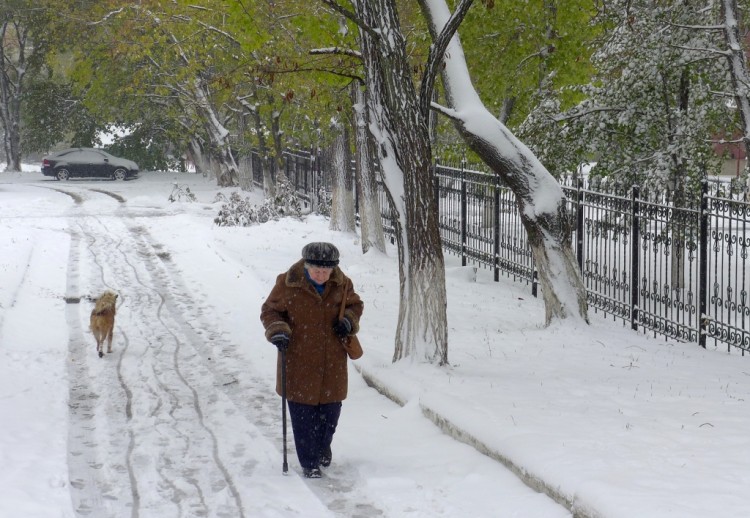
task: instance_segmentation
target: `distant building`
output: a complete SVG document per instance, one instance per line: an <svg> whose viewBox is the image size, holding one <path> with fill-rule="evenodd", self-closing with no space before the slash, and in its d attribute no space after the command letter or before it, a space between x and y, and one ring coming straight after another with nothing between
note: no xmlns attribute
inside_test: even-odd
<svg viewBox="0 0 750 518"><path fill-rule="evenodd" d="M747 157L744 145L740 142L735 141L739 139L739 135L729 138L733 142L718 143L713 146L715 152L719 155L725 157L722 169L721 174L727 176L739 176L745 167L747 162Z"/></svg>

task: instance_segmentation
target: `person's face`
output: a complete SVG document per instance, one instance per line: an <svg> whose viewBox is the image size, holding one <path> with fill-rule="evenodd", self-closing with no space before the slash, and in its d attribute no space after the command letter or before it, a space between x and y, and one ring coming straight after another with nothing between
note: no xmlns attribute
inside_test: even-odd
<svg viewBox="0 0 750 518"><path fill-rule="evenodd" d="M333 268L327 267L323 267L311 265L307 266L309 275L317 284L324 284L330 278Z"/></svg>

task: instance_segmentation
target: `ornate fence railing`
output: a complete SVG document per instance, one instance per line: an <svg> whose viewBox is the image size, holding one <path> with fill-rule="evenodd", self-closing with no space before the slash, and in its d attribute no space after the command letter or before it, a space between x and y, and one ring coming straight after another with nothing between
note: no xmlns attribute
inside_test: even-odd
<svg viewBox="0 0 750 518"><path fill-rule="evenodd" d="M704 184L702 196L686 207L677 207L664 195L642 192L636 187L624 192L603 192L576 181L563 185L572 225L571 239L586 287L590 311L621 321L632 329L730 351L750 352L750 272L747 267L750 246L750 203L719 197L724 193ZM528 284L536 297L538 288L535 264L519 214L515 195L492 173L470 169L462 162L454 165L439 163L434 165L441 237L445 251L460 257L463 265L471 264L492 270L496 281L503 275ZM285 153L285 172L295 187L313 206L319 189L330 189L330 181L314 154ZM393 233L388 204L381 188L379 200L385 231Z"/></svg>
<svg viewBox="0 0 750 518"><path fill-rule="evenodd" d="M564 186L572 225L571 239L586 287L590 311L623 321L633 329L673 338L745 353L750 350L750 273L747 260L750 247L750 204L709 194L709 186L705 183L701 198L687 207L675 207L667 196L652 193L647 196L636 187L619 194L586 189L581 181L574 186ZM495 175L467 169L464 165L452 166L437 163L435 167L438 189L441 233L446 251L460 256L464 265L471 263L494 269L495 280L502 273L530 284L535 295L537 287L535 266L513 195Z"/></svg>

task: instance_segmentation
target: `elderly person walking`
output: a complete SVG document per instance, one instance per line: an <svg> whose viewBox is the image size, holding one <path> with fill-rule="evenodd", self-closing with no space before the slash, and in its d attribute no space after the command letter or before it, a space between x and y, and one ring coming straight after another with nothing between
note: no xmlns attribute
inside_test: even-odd
<svg viewBox="0 0 750 518"><path fill-rule="evenodd" d="M302 251L302 258L277 277L275 285L262 306L260 318L265 328L265 337L281 351L286 351L286 393L297 455L305 477L321 478L320 466L328 467L332 459L331 443L337 426L343 401L347 397L348 377L348 355L355 359L361 351L356 335L363 310L363 302L354 290L352 282L339 268L339 251L332 243L314 242L306 245ZM276 392L282 396L281 360L283 356L278 354ZM359 353L351 353L353 344Z"/></svg>

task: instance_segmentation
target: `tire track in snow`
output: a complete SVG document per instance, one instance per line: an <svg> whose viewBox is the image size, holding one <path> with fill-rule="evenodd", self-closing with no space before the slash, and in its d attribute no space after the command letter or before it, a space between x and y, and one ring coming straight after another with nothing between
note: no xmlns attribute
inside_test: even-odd
<svg viewBox="0 0 750 518"><path fill-rule="evenodd" d="M170 454L157 461L161 465L150 467L160 474L158 482L174 494L170 500L178 507L178 517L190 511L190 516L244 516L240 495L219 454L218 439L205 420L197 389L192 385L190 371L184 371L186 354L183 350L184 339L177 330L180 326L163 312L165 297L161 292L168 288L159 281L159 274L149 262L150 250L143 250L137 239L137 229L124 237L114 227L120 223L88 218L86 231L95 269L105 284L121 294L116 337L125 336L130 342L134 339L148 346L140 347L135 377L141 380L133 381L133 355L138 351L115 350L115 354L119 353L118 376L125 391L132 391L136 396L128 396L128 400L151 400L149 415L169 416L171 431L165 434L174 438L162 442L161 446L175 447L173 443L182 443L175 455ZM130 448L128 455L134 498L137 504L137 487L145 485L140 474L145 453L138 443L144 443L144 436L139 430L135 446ZM181 474L173 459L186 456L197 447L207 451L212 473L207 477L200 473L210 469L205 467L199 470L185 466ZM220 506L230 511L216 511L204 498L204 493L215 493L225 488L232 495ZM130 432L141 427L138 406L127 402L125 413ZM180 423L197 424L203 432L200 438L192 430L185 434L181 432ZM142 324L133 326L134 322L150 322L156 329L143 329ZM112 229L120 239L106 237L106 229ZM156 506L155 502L145 503L141 495L141 507ZM155 448L159 446L157 439L145 437ZM148 386L146 391L135 387L141 384ZM124 319L128 312L132 314L127 324ZM121 330L126 324L130 333L126 334ZM146 264L146 272L139 269L140 264ZM118 290L118 285L127 286L127 290ZM147 365L151 375L143 375ZM191 410L188 417L184 415L188 406Z"/></svg>
<svg viewBox="0 0 750 518"><path fill-rule="evenodd" d="M144 212L118 210L117 217L87 214L85 201L76 213L86 250L81 285L115 289L120 295L113 353L100 360L93 352L93 338L86 332L83 349L91 391L99 397L89 402L93 423L88 424L89 444L102 468L79 463L83 481L94 480L88 488L92 511L86 516L103 517L191 517L234 518L255 515L252 499L242 503L240 497L253 494L252 487L263 488L267 482L253 478L259 458L248 458L248 441L269 440L281 455L281 422L279 398L266 382L237 360L239 345L231 342L201 310L212 302L186 285L170 263L170 253L136 223ZM357 490L356 473L341 465L330 472L331 479L322 487L318 480L306 484L336 517L384 515ZM78 312L79 328L87 327L89 307L83 308ZM357 501L346 496L357 493Z"/></svg>
<svg viewBox="0 0 750 518"><path fill-rule="evenodd" d="M171 328L162 312L166 302L162 293L171 289L162 281L158 293L160 301L157 317L173 340L175 345L172 360L175 372L180 380L189 390L192 395L192 404L200 426L206 431L210 438L213 457L216 466L222 474L233 497L236 502L240 517L245 517L241 498L229 472L223 462L219 453L218 440L216 435L206 422L197 390L182 371L180 361L181 347L184 337L178 336L177 331ZM140 227L130 227L128 231L135 237L139 256L143 259L150 260L147 267L153 272L159 269L153 257L152 250L143 237L145 230ZM126 255L125 260L136 273L138 271ZM187 339L184 343L191 343ZM156 279L161 278L157 274Z"/></svg>
<svg viewBox="0 0 750 518"><path fill-rule="evenodd" d="M114 369L116 376L112 376L112 366L105 363L91 363L92 358L98 359L94 352L94 340L87 327L90 306L81 304L73 314L69 313L68 324L73 331L71 335L71 365L75 367L70 379L76 379L77 386L71 385L72 396L89 401L85 406L85 416L91 423L82 427L73 414L71 428L79 428L78 445L86 447L89 467L95 468L97 472L88 474L74 463L71 467L71 479L75 476L96 480L96 484L82 483L82 499L87 500L87 513L77 510L81 514L89 514L96 517L123 517L122 508L129 509L130 518L139 518L140 500L136 479L129 453L134 447L135 439L132 430L125 427L133 395L119 373L120 363L129 346L128 335L116 327L115 334L124 344ZM95 297L104 288L117 290L115 281L100 251L114 244L112 240L91 230L86 218L78 218L69 264L69 283L73 278L76 286L71 286L68 292L81 292L79 285L82 276L90 287L87 291ZM126 454L118 458L102 454L100 447L112 434L127 429L127 444L124 449ZM80 257L86 255L85 267L93 266L87 277L80 272ZM118 379L118 384L102 383L102 377ZM102 413L102 400L112 402ZM98 494L85 496L87 491L94 491L98 486ZM124 501L118 509L115 504ZM85 236L85 244L79 236ZM125 408L124 417L121 408Z"/></svg>
<svg viewBox="0 0 750 518"><path fill-rule="evenodd" d="M168 301L168 306L175 306L174 311L182 315L183 326L181 330L203 356L205 363L214 373L215 378L221 382L219 388L249 420L255 423L266 438L276 445L280 456L282 448L280 402L278 395L268 386L267 382L247 369L241 371L237 368L238 346L226 340L214 330L214 324L208 321L200 308L211 305L209 300L196 301L196 297L206 297L194 291L188 291L179 274L171 274L171 269L167 268L171 285L169 292L177 297ZM384 512L377 504L358 493L356 501L352 501L350 493L356 493L358 473L352 467L337 463L326 470L326 479L306 481L309 488L328 508L334 515L348 518L354 516L362 518L385 516ZM170 254L144 230L143 236L147 243L161 259L168 262ZM293 439L289 445L289 454L292 459L295 454ZM216 251L221 261L227 261Z"/></svg>

